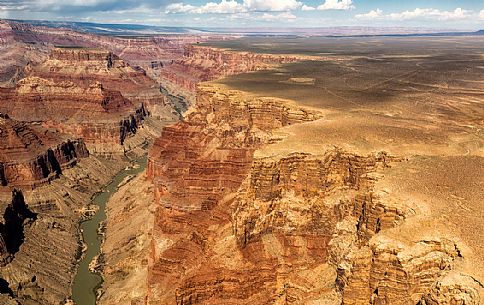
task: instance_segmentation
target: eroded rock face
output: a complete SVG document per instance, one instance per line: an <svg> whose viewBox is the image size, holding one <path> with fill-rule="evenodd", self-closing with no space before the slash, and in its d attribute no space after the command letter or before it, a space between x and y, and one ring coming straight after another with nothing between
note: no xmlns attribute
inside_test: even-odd
<svg viewBox="0 0 484 305"><path fill-rule="evenodd" d="M278 160L262 159L253 162L250 173L238 193L232 220L235 237L242 247L268 233L280 232L284 234L310 234L329 237L335 233L336 225L347 216L352 216L358 219L357 228L363 238L376 233L383 228L395 225L403 216L401 211L387 209L379 206L378 199L372 192L372 179L370 174L379 167L383 167L395 159L384 154L364 157L336 150L329 151L323 156L314 156L306 154L294 154Z"/></svg>
<svg viewBox="0 0 484 305"><path fill-rule="evenodd" d="M200 86L195 107L190 110L185 121L165 129L150 153L148 176L154 183L156 209L148 277L147 304L248 304L432 304L478 304L480 287L464 274L465 282L456 277L443 281L463 259L462 249L454 240L437 236L415 239L401 237L397 230L416 213L410 202L394 199L376 183L393 167L400 167L406 160L383 152L365 155L349 152L337 147L327 147L318 154L298 152L267 155L254 154L261 145L279 140L272 131L291 124L300 124L323 117L317 111L301 108L287 101L249 97L240 92L211 84Z"/></svg>
<svg viewBox="0 0 484 305"><path fill-rule="evenodd" d="M164 129L162 135L155 143L150 153L147 176L155 181L156 199L165 202L167 206L172 206L182 209L210 209L225 194L235 191L243 180L251 162L254 149L263 142L270 130L293 123L313 120L318 117L318 113L300 109L295 106L278 100L245 98L236 92L222 92L215 87L208 86L200 88L196 109L186 116L186 120Z"/></svg>
<svg viewBox="0 0 484 305"><path fill-rule="evenodd" d="M79 240L79 221L92 213L95 207L90 205L92 195L108 182L116 173L128 164L122 160L110 161L92 155L80 160L76 166L65 169L58 179L54 179L48 184L37 185L34 189L23 188L22 192L28 205L28 209L36 214L36 221L24 221L23 232L23 242L18 250L14 255L10 255L6 265L0 268L0 277L7 281L13 293L12 301L22 304L60 304L70 297L71 291L71 286L77 267L77 260L81 253L82 246ZM12 202L8 187L0 188L0 205L6 208Z"/></svg>
<svg viewBox="0 0 484 305"><path fill-rule="evenodd" d="M208 40L211 35L177 35L136 38L117 37L106 35L98 35L80 32L64 28L54 28L43 26L36 26L23 22L8 20L0 20L0 41L5 42L0 48L1 52L0 57L0 85L11 87L22 77L24 67L30 63L39 63L49 58L49 49L55 46L63 46L101 48L121 55L122 59L135 66L141 66L154 78L158 77L156 70L151 65L151 61L168 63L183 56L184 45ZM73 58L66 54L64 58Z"/></svg>
<svg viewBox="0 0 484 305"><path fill-rule="evenodd" d="M274 99L255 99L234 91L224 91L214 86L200 86L196 108L189 113L185 122L166 128L150 153L148 176L155 184L155 199L159 206L156 216L149 280L150 286L149 303L161 303L195 304L225 302L247 302L251 300L265 304L281 298L280 293L285 290L283 280L287 274L287 265L274 273L278 259L265 251L261 242L243 246L238 243L230 228L232 207L230 202L223 199L237 190L250 172L254 149L269 139L270 131L279 127L317 119L320 115L315 111L299 108L290 102ZM328 241L328 236L315 236L310 242L317 257L327 257L321 250ZM234 242L230 247L231 254L221 254L220 243L225 238ZM283 244L298 244L298 239L275 234L272 238L280 239ZM222 259L219 255L236 256L231 263L216 261ZM313 267L325 270L324 261L314 261ZM229 230L214 238L210 231L224 229ZM282 255L290 260L294 254L289 251ZM303 265L303 257L299 257L294 264ZM172 289L166 289L168 282L172 283ZM318 281L319 290L325 285ZM204 267L193 269L200 264Z"/></svg>
<svg viewBox="0 0 484 305"><path fill-rule="evenodd" d="M423 296L417 305L438 305L449 304L453 305L462 304L471 304L469 305L479 304L480 299L478 290L483 287L473 279L471 277L456 273L451 273L434 283L429 292Z"/></svg>
<svg viewBox="0 0 484 305"><path fill-rule="evenodd" d="M74 166L79 159L87 157L89 153L82 139L71 140L67 139L65 135L47 130L35 125L21 122L12 119L7 115L0 115L0 184L3 186L34 186L48 181L58 176L65 169Z"/></svg>
<svg viewBox="0 0 484 305"><path fill-rule="evenodd" d="M369 301L373 304L417 304L424 293L428 293L431 287L443 272L451 268L454 260L460 255L457 246L452 242L445 240L422 241L415 245L403 247L388 240L379 240L370 244L370 247L357 249L354 253L349 253L345 260L339 265L337 282L343 292L343 304L360 304Z"/></svg>
<svg viewBox="0 0 484 305"><path fill-rule="evenodd" d="M154 81L149 78L143 70L135 69L110 52L99 49L77 48L55 48L51 51L49 59L39 64L30 66L26 69L28 76L18 82L16 88L2 90L0 94L0 110L19 120L43 122L46 126L77 137L82 137L87 144L92 146L94 153L111 147L113 151L122 151L126 138L135 135L147 116L153 115L162 120L172 120L179 115L165 99L164 95Z"/></svg>
<svg viewBox="0 0 484 305"><path fill-rule="evenodd" d="M302 56L292 55L280 55L260 54L247 52L243 52L192 45L187 45L182 58L166 65L160 72L161 78L189 92L195 92L199 82L213 80L225 76L254 71L263 70L275 65L297 61L302 59Z"/></svg>

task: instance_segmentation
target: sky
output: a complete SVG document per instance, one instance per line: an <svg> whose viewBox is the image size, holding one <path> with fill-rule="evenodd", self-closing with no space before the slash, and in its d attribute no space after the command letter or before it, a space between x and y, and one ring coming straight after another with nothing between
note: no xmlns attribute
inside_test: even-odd
<svg viewBox="0 0 484 305"><path fill-rule="evenodd" d="M484 0L466 0L460 1L446 0L294 0L123 0L0 0L0 18L91 22L106 23L129 23L183 27L229 27L242 28L269 27L273 28L353 26L398 27L414 27L471 30L484 29Z"/></svg>

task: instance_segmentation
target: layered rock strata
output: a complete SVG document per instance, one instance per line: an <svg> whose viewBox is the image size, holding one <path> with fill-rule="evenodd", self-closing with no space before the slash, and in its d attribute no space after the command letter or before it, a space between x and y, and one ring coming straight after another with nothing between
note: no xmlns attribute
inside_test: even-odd
<svg viewBox="0 0 484 305"><path fill-rule="evenodd" d="M82 247L79 241L78 223L82 218L92 214L95 210L95 206L90 206L91 196L110 180L117 172L128 164L122 160L108 160L93 156L80 160L75 167L65 169L60 177L50 182L36 187L32 190L24 189L23 193L29 210L36 214L36 221L24 223L23 230L23 242L18 251L7 260L7 264L0 268L0 277L6 281L11 292L0 296L13 302L30 305L37 304L63 304L71 295L71 286L77 267L77 260L80 256ZM0 187L0 208L6 207L11 201L9 187Z"/></svg>
<svg viewBox="0 0 484 305"><path fill-rule="evenodd" d="M295 149L258 151L261 146L283 141L275 130L292 124L311 125L313 120L324 120L323 112L314 109L304 108L285 100L255 97L214 84L199 86L196 104L189 112L184 122L165 128L149 154L148 178L153 181L156 208L148 272L147 304L249 304L449 304L479 304L482 287L462 266L472 256L454 236L445 230L412 230L421 204L394 193L390 195L386 183L398 176L394 168L406 170L409 161L382 151L367 154L350 152L338 147L327 145L316 154Z"/></svg>
<svg viewBox="0 0 484 305"><path fill-rule="evenodd" d="M75 48L54 48L49 59L41 64L29 66L27 70L28 76L19 81L15 89L3 89L0 100L0 109L18 120L43 122L46 127L54 128L70 135L83 138L94 153L107 150L102 146L111 147L116 152L122 152L125 141L128 137L134 136L141 127L147 116L152 115L161 120L175 120L179 115L172 105L166 102L163 94L154 81L147 77L144 71L134 69L110 52L97 49Z"/></svg>
<svg viewBox="0 0 484 305"><path fill-rule="evenodd" d="M154 212L153 189L151 184L143 174L126 181L107 203L107 216L109 220L106 224L105 240L102 246L101 267L103 274L103 283L99 304L144 304L148 289L147 282L148 266ZM125 224L129 222L129 227Z"/></svg>
<svg viewBox="0 0 484 305"><path fill-rule="evenodd" d="M168 205L184 209L210 209L225 193L236 190L242 181L251 162L254 149L263 143L272 129L300 122L309 121L318 118L317 112L300 108L290 102L267 98L254 99L245 97L236 91L222 92L215 87L206 86L200 88L197 97L196 108L186 114L186 119L178 124L166 127L150 152L149 162L147 172L149 178L155 180L155 197ZM184 199L190 197L190 202Z"/></svg>
<svg viewBox="0 0 484 305"><path fill-rule="evenodd" d="M65 135L54 132L35 125L21 122L11 119L8 115L0 114L0 186L27 186L31 187L49 181L53 178L58 177L64 170L73 166L82 158L88 157L89 153L82 139L71 140L67 139Z"/></svg>
<svg viewBox="0 0 484 305"><path fill-rule="evenodd" d="M211 228L222 228L230 225L229 202L223 200L224 197L234 193L244 180L251 166L254 150L268 140L271 130L291 124L314 120L320 117L319 112L309 109L303 109L288 101L268 98L250 98L236 91L223 91L215 86L207 85L200 87L195 108L190 111L185 121L173 126L165 128L160 139L156 141L150 155L147 175L153 180L155 189L155 200L158 204L152 247L151 263L149 269L149 281L150 287L149 304L159 302L166 303L175 302L184 304L196 294L203 301L201 289L208 292L214 290L235 289L245 292L240 294L233 290L225 300L250 300L250 288L241 289L238 285L263 286L261 281L268 280L269 274L265 277L258 273L259 268L269 271L270 259L265 266L255 266L246 272L238 270L218 270L228 279L219 279L217 270L211 270L210 256L218 257L209 236ZM206 261L205 267L193 273L189 272L192 267ZM166 289L168 281L172 283L172 289ZM268 293L263 288L260 293ZM190 281L191 276L197 277ZM199 283L203 278L204 284ZM244 276L251 276L250 280Z"/></svg>
<svg viewBox="0 0 484 305"><path fill-rule="evenodd" d="M195 92L198 83L236 74L255 71L264 70L277 65L285 63L290 63L304 59L305 57L301 55L284 55L262 54L244 52L193 45L187 45L182 58L174 61L166 65L159 71L161 78L165 81L165 85L171 89L173 87L178 89L182 88L184 95L190 95L190 92Z"/></svg>

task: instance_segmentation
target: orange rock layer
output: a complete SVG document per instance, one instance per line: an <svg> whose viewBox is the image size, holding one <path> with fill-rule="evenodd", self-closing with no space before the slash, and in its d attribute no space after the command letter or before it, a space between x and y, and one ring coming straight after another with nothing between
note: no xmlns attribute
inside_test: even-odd
<svg viewBox="0 0 484 305"><path fill-rule="evenodd" d="M150 267L149 283L155 292L151 293L148 304L167 303L188 304L218 302L242 302L269 300L278 293L274 271L275 260L262 253L258 254L262 249L255 243L239 249L241 255L254 264L245 268L240 265L235 269L228 269L224 266L210 262L211 258L216 256L210 229L221 228L231 223L230 208L223 198L235 192L241 185L251 168L254 150L267 140L271 130L291 124L313 120L320 116L317 112L300 108L290 102L273 99L263 99L246 97L235 91L222 91L207 84L199 89L195 108L188 114L185 121L164 129L162 136L156 142L149 155L148 176L155 183L155 198L159 206L156 213L155 236L152 246L152 263ZM328 242L327 236L312 238L316 252ZM296 242L290 238L285 241L289 244ZM166 246L160 244L165 240Z"/></svg>
<svg viewBox="0 0 484 305"><path fill-rule="evenodd" d="M7 113L12 117L19 120L43 122L45 126L52 127L76 137L83 137L87 143L102 143L123 144L125 139L129 136L135 134L146 116L152 112L159 116L170 115L172 106L167 104L164 96L154 81L147 77L144 71L134 69L110 52L97 49L73 48L54 48L51 53L49 59L41 64L28 67L28 76L18 82L16 88L4 89L0 92L0 111Z"/></svg>
<svg viewBox="0 0 484 305"><path fill-rule="evenodd" d="M444 300L461 299L470 304L479 304L478 286L469 276L459 275L467 280L443 279L462 257L460 247L452 240L434 237L408 243L399 242L398 235L390 237L380 234L401 226L414 211L404 202L393 202L375 185L382 173L390 167L398 166L402 160L382 152L365 155L354 154L335 147L326 149L319 154L299 153L255 157L253 152L263 144L278 140L271 132L282 126L310 121L323 117L318 111L302 108L288 101L270 98L257 98L213 84L199 86L196 103L184 121L165 129L149 154L148 178L154 182L156 209L150 260L148 264L148 288L146 304L346 304L446 304Z"/></svg>
<svg viewBox="0 0 484 305"><path fill-rule="evenodd" d="M277 100L244 98L236 92L223 93L208 86L200 89L197 96L196 108L186 116L185 121L165 128L150 153L147 173L150 178L155 180L156 199L163 201L166 205L188 210L209 209L225 194L236 190L244 178L252 160L253 150L262 143L270 130L298 122L310 121L318 117L318 113L304 110Z"/></svg>

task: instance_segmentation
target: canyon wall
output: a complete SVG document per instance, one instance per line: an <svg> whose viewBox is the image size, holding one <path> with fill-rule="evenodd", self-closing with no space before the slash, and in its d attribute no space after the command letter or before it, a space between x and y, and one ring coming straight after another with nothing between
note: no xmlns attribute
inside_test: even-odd
<svg viewBox="0 0 484 305"><path fill-rule="evenodd" d="M264 70L277 65L285 63L289 63L305 59L303 55L283 55L261 54L248 52L244 52L194 45L186 45L183 57L168 64L159 70L160 77L164 84L175 91L181 91L187 96L196 91L198 83L236 74L255 71Z"/></svg>
<svg viewBox="0 0 484 305"><path fill-rule="evenodd" d="M0 222L0 304L63 304L69 301L72 283L83 246L80 240L79 221L94 214L97 208L91 202L91 197L120 170L128 165L126 157L139 157L146 153L147 148L167 122L178 120L181 112L171 100L167 100L159 85L137 64L146 66L154 60L168 61L183 54L183 44L198 38L184 37L126 39L75 32L71 30L32 26L21 22L0 20L0 27L0 54L0 171L0 211L6 210L6 222ZM21 189L29 209L36 218L13 217L10 209L12 187ZM120 54L127 62L114 54Z"/></svg>
<svg viewBox="0 0 484 305"><path fill-rule="evenodd" d="M0 268L0 277L6 282L6 286L10 292L0 291L0 301L3 296L21 304L64 304L71 295L71 286L77 267L77 260L81 254L82 245L79 239L79 221L93 213L97 208L91 204L91 196L100 190L118 171L127 166L128 162L121 160L108 160L93 155L80 159L76 166L63 170L62 175L46 184L37 185L34 189L22 187L24 202L28 205L28 209L35 214L35 221L23 221L23 241L17 252L10 254L6 265ZM0 187L0 211L6 208L12 201L10 186Z"/></svg>
<svg viewBox="0 0 484 305"><path fill-rule="evenodd" d="M50 131L34 125L18 121L11 119L8 115L0 114L0 186L16 186L33 187L39 184L47 182L60 175L62 171L75 165L82 158L88 157L89 153L82 139L77 139L73 140L67 139L65 135Z"/></svg>
<svg viewBox="0 0 484 305"><path fill-rule="evenodd" d="M111 52L99 49L85 48L54 48L51 52L48 60L36 65L29 65L26 69L27 76L19 81L15 88L5 88L0 93L0 110L18 120L42 122L45 127L51 128L84 140L91 152L105 155L114 154L123 154L126 149L126 138L137 136L139 130L144 128L143 122L151 115L161 121L172 121L178 119L180 114L161 91L158 85L141 70L133 68Z"/></svg>
<svg viewBox="0 0 484 305"><path fill-rule="evenodd" d="M293 102L274 98L259 98L215 84L201 84L198 89L196 103L187 114L185 121L165 128L150 152L147 175L154 185L154 223L148 271L147 304L350 304L479 304L483 286L461 267L471 257L457 237L439 230L428 234L411 228L419 208L414 200L405 200L390 193L380 182L389 180L395 168L406 168L407 158L390 155L384 151L366 154L351 152L330 144L317 154L296 150L272 150L259 148L282 141L277 131L284 127L325 119L323 113L315 109L301 107Z"/></svg>
<svg viewBox="0 0 484 305"><path fill-rule="evenodd" d="M153 77L157 77L156 69L152 68L152 61L166 64L183 56L185 45L210 39L214 36L205 34L159 36L147 37L118 37L106 35L99 35L82 32L77 32L71 29L42 26L36 26L23 22L8 20L0 20L0 41L4 41L6 45L0 45L0 50L4 51L0 56L0 84L7 86L14 86L17 80L21 78L24 68L29 62L36 63L41 62L49 56L49 50L54 46L101 48L119 55L122 59L135 66L140 66Z"/></svg>
<svg viewBox="0 0 484 305"><path fill-rule="evenodd" d="M255 99L246 97L235 91L224 92L213 86L201 86L198 92L196 107L185 115L185 120L175 125L166 127L150 152L147 176L155 181L156 199L164 201L167 205L185 209L199 209L203 207L208 209L219 200L225 192L235 191L242 181L251 162L254 149L263 143L270 130L298 122L310 121L318 118L318 113L310 110L304 110L289 102L266 98ZM159 199L166 195L167 199ZM189 202L184 198L190 198Z"/></svg>

